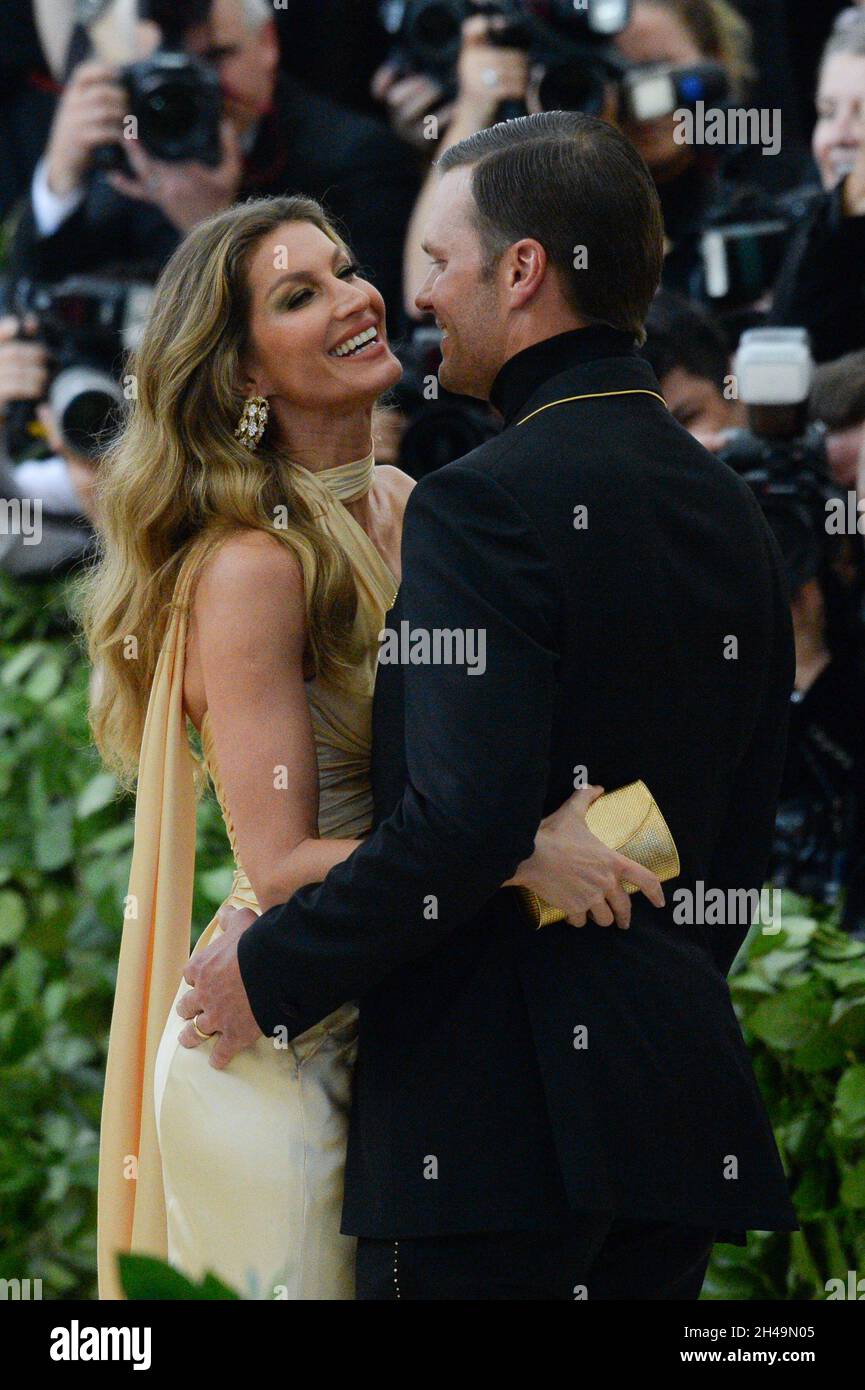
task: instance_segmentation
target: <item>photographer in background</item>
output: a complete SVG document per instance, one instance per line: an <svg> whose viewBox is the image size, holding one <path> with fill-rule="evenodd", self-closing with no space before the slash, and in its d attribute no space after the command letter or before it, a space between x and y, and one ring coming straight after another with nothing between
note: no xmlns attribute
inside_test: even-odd
<svg viewBox="0 0 865 1390"><path fill-rule="evenodd" d="M776 821L770 875L774 883L831 906L844 901L842 926L865 935L865 678L862 661L862 555L856 536L838 534L827 524L831 503L839 494L828 478L824 427L808 422L814 367L804 330L762 329L744 334L733 364L740 396L747 409L747 428L728 437L718 455L749 484L772 529L782 555L790 595L796 654L796 674L791 703L787 753Z"/></svg>
<svg viewBox="0 0 865 1390"><path fill-rule="evenodd" d="M738 159L756 154L752 148L685 143L677 138L679 113L700 106L723 109L743 100L752 76L750 27L725 0L633 0L616 8L616 18L599 4L558 23L554 30L517 4L498 17L474 15L463 23L452 83L417 39L415 61L426 59L432 71L422 73L411 117L417 122L433 97L428 84L431 76L445 82L441 96L455 88L454 102L439 115L449 119L435 154L439 156L452 144L498 121L509 104L527 109L581 109L620 125L647 163L658 190L665 219L666 251L663 286L702 301L717 293L707 282L703 239L709 229L732 224L729 280L736 282L737 256L750 266L765 255L767 264L756 284L732 284L723 290L725 310L756 302L774 281L787 224L769 193L732 175ZM413 213L406 242L403 282L406 313L416 320L412 291L428 269L418 242L434 176L429 173ZM752 227L774 224L772 237L751 235ZM411 51L414 33L408 16L409 34L402 44ZM739 252L744 230L748 246ZM795 170L802 168L790 151Z"/></svg>
<svg viewBox="0 0 865 1390"><path fill-rule="evenodd" d="M801 195L797 208L799 226L783 264L775 291L769 322L779 325L803 324L808 328L816 360L821 363L865 346L865 9L847 10L839 16L822 55L817 86L817 119L811 143L823 190L815 196Z"/></svg>
<svg viewBox="0 0 865 1390"><path fill-rule="evenodd" d="M863 549L855 536L827 534L827 499L855 486L865 415L865 352L814 370L804 333L747 333L733 363L722 330L702 308L662 290L651 306L642 353L652 365L669 408L691 433L750 484L775 535L783 557L791 599L797 663L786 762L776 827L771 872L774 883L831 905L844 898L843 926L865 935L865 678L862 657Z"/></svg>
<svg viewBox="0 0 865 1390"><path fill-rule="evenodd" d="M745 427L745 408L731 388L732 374L730 349L723 331L707 310L677 294L662 290L655 296L646 321L646 341L640 351L653 368L668 407L676 419L707 448L717 452L727 431Z"/></svg>
<svg viewBox="0 0 865 1390"><path fill-rule="evenodd" d="M757 146L720 146L720 161L726 181L755 185L774 195L800 183L810 167L806 147L799 134L795 97L785 68L788 56L787 36L783 20L783 0L760 0L748 6L726 0L635 0L630 23L616 40L618 49L633 66L664 64L686 68L710 61L724 70L729 98L736 107L744 103L780 110L784 137L780 149L768 159ZM683 148L674 142L672 117L644 123L628 120L627 133L652 168L659 188L682 162ZM759 70L754 59L760 50L771 59Z"/></svg>
<svg viewBox="0 0 865 1390"><path fill-rule="evenodd" d="M391 315L399 312L399 264L405 226L417 185L408 153L377 121L339 106L278 71L279 54L272 8L267 0L185 0L173 5L161 2L145 8L177 37L175 48L204 65L200 85L218 87L212 150L201 156L201 132L185 131L197 157L155 158L143 139L124 138L131 99L118 71L95 58L76 67L60 100L45 155L35 171L31 196L14 238L11 263L12 274L43 281L100 266L126 250L138 262L148 256L156 273L183 235L202 219L250 194L279 194L299 190L325 200L331 213L349 227L360 260L383 292ZM125 154L128 167L104 170L102 150L111 146ZM141 59L152 46L152 26L143 26Z"/></svg>
<svg viewBox="0 0 865 1390"><path fill-rule="evenodd" d="M379 0L314 0L280 0L273 8L280 44L281 66L310 88L345 106L382 118L370 89L371 79L385 56L388 39L381 21Z"/></svg>
<svg viewBox="0 0 865 1390"><path fill-rule="evenodd" d="M831 547L816 515L812 545L798 545L769 514L787 564L797 661L795 689L792 694L787 754L776 822L771 871L774 883L831 905L845 897L842 926L865 936L865 690L856 607L859 590L852 592L845 572L852 563L850 538L842 537L843 549Z"/></svg>
<svg viewBox="0 0 865 1390"><path fill-rule="evenodd" d="M93 541L96 514L94 496L96 466L91 458L72 449L62 437L53 414L45 399L49 380L48 351L43 343L21 337L22 327L33 333L35 321L23 325L13 315L0 316L0 495L8 504L21 503L26 514L35 513L40 523L29 536L24 528L7 528L0 532L0 569L23 579L65 572L87 553ZM24 401L33 403L44 436L54 453L51 457L27 459L13 464L6 449L6 426L10 405Z"/></svg>
<svg viewBox="0 0 865 1390"><path fill-rule="evenodd" d="M434 113L440 129L446 129L454 115L453 103L447 100L443 85L432 76L406 68L389 57L376 70L371 79L370 92L374 101L381 104L393 133L413 149L424 164L432 159L437 149L437 142L427 138L426 117Z"/></svg>
<svg viewBox="0 0 865 1390"><path fill-rule="evenodd" d="M723 68L732 97L742 98L752 77L750 29L742 17L724 0L635 0L629 24L616 38L616 46L627 63L635 67L667 66L685 68L710 61ZM653 120L638 121L633 114L624 114L623 129L648 164L663 202L665 192L677 179L700 164L700 151L675 141L675 118L672 112ZM674 235L674 229L668 225L668 235ZM708 170L714 171L714 156Z"/></svg>
<svg viewBox="0 0 865 1390"><path fill-rule="evenodd" d="M725 303L713 303L714 309L728 311L756 301L771 283L785 230L772 196L760 183L743 181L743 169L752 176L755 150L735 145L694 145L676 141L677 112L686 104L678 91L667 112L652 120L637 119L634 112L623 111L622 127L648 164L661 200L668 246L662 285L693 299L707 301L723 297ZM711 63L718 74L705 101L707 109L745 106L755 75L752 63L752 34L746 20L725 0L635 0L629 25L615 39L616 46L634 74L668 71L685 75ZM736 280L737 249L749 229L774 223L778 224L773 238L747 236L746 264L771 256L764 275L752 284L731 284L722 291L708 284L703 242L710 229L720 229L715 239L725 265L724 277ZM776 157L758 156L760 165L774 165ZM725 226L731 229L726 239L720 232Z"/></svg>
<svg viewBox="0 0 865 1390"><path fill-rule="evenodd" d="M710 451L719 452L731 431L746 427L746 405L736 395L730 350L725 333L713 316L700 306L666 290L657 293L646 322L647 338L640 352L652 365L671 413ZM827 473L832 482L842 489L855 488L865 436L865 348L815 368L808 406L808 419L822 423L826 430L824 443Z"/></svg>
<svg viewBox="0 0 865 1390"><path fill-rule="evenodd" d="M48 51L36 22L36 0L3 0L0 10L0 149L4 153L0 165L0 218L5 218L19 198L27 194L34 169L49 134L56 104L58 87L51 63L53 53ZM57 0L71 15L73 0ZM63 30L63 24L55 24L54 29Z"/></svg>

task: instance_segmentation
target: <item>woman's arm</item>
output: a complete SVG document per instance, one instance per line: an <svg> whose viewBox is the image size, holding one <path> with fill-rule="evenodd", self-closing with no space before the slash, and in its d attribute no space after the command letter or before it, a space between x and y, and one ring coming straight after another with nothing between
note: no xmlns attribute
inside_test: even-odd
<svg viewBox="0 0 865 1390"><path fill-rule="evenodd" d="M323 881L330 869L350 856L361 841L351 839L319 839L317 834L318 782L314 742L303 680L305 609L301 572L292 554L278 542L253 531L225 542L205 567L193 601L193 639L197 642L217 763L237 837L238 853L262 910L287 901L300 886ZM618 882L625 872L659 905L664 895L654 874L604 846L585 826L585 812L601 790L591 787L575 795L540 825L532 855L521 863L507 885L525 885L564 909L573 925L584 925L588 910L600 925L630 923L630 900Z"/></svg>
<svg viewBox="0 0 865 1390"><path fill-rule="evenodd" d="M306 619L302 575L297 561L286 547L267 535L249 530L225 541L204 566L192 603L190 637L197 645L217 766L237 838L238 854L262 910L287 900L301 885L323 881L331 867L348 857L360 841L317 837L318 777L314 742L303 677Z"/></svg>

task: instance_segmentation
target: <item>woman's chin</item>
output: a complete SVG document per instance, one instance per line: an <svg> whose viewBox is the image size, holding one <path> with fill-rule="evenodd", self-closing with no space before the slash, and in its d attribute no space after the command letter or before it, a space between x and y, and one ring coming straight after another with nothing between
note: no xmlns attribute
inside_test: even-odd
<svg viewBox="0 0 865 1390"><path fill-rule="evenodd" d="M346 397L375 398L398 383L403 375L403 367L389 347L385 345L383 351L379 350L367 363L360 360L347 363L341 374Z"/></svg>
<svg viewBox="0 0 865 1390"><path fill-rule="evenodd" d="M381 392L397 384L403 375L402 365L389 346L385 346L384 352L380 354L377 361L371 361L365 369L369 382L375 382L377 391Z"/></svg>
<svg viewBox="0 0 865 1390"><path fill-rule="evenodd" d="M391 387L397 384L401 380L404 370L402 364L388 346L386 357L383 360L382 364L383 370L386 366L388 370L388 375L387 386Z"/></svg>

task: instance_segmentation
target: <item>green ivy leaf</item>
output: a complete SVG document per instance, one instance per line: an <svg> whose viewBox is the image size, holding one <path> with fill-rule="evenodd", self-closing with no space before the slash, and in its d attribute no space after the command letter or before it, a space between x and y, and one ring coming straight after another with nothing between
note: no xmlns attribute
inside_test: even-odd
<svg viewBox="0 0 865 1390"><path fill-rule="evenodd" d="M108 771L99 773L90 779L78 797L76 805L76 814L79 819L84 819L112 803L117 795L118 787L117 779Z"/></svg>
<svg viewBox="0 0 865 1390"><path fill-rule="evenodd" d="M207 1273L201 1283L201 1298L224 1301L241 1299L239 1294L211 1273Z"/></svg>
<svg viewBox="0 0 865 1390"><path fill-rule="evenodd" d="M22 934L26 925L27 913L23 898L18 893L11 890L0 891L0 946L12 945Z"/></svg>
<svg viewBox="0 0 865 1390"><path fill-rule="evenodd" d="M200 1284L195 1283L163 1261L154 1257L131 1254L118 1255L118 1265L122 1288L130 1300L167 1300L238 1299L239 1295L222 1283L213 1274L208 1274Z"/></svg>
<svg viewBox="0 0 865 1390"><path fill-rule="evenodd" d="M794 1202L798 1216L805 1221L814 1221L832 1207L829 1188L829 1177L825 1168L810 1167L805 1173L794 1190Z"/></svg>
<svg viewBox="0 0 865 1390"><path fill-rule="evenodd" d="M788 990L759 1004L749 1020L750 1031L771 1046L782 1051L791 1051L804 1045L820 1027L828 1016L830 1009L829 1003L817 997L813 986L807 981L801 985Z"/></svg>
<svg viewBox="0 0 865 1390"><path fill-rule="evenodd" d="M219 904L230 894L233 872L230 867L218 867L200 873L196 875L197 883L205 897L211 902Z"/></svg>
<svg viewBox="0 0 865 1390"><path fill-rule="evenodd" d="M852 992L860 992L865 990L865 962L861 959L847 962L828 962L820 960L813 960L812 967L815 974L831 983L833 987L841 993Z"/></svg>
<svg viewBox="0 0 865 1390"><path fill-rule="evenodd" d="M829 1021L829 1027L838 1038L845 1050L857 1050L865 1043L865 995L859 997L839 999L834 1002Z"/></svg>
<svg viewBox="0 0 865 1390"><path fill-rule="evenodd" d="M836 929L829 929L823 928L815 941L815 947L818 956L827 961L839 961L865 957L865 945L859 941Z"/></svg>
<svg viewBox="0 0 865 1390"><path fill-rule="evenodd" d="M74 1071L92 1056L93 1046L87 1039L67 1034L45 1038L45 1056L52 1069L60 1073L68 1073Z"/></svg>
<svg viewBox="0 0 865 1390"><path fill-rule="evenodd" d="M54 871L69 863L73 856L72 809L70 801L62 801L48 807L42 823L38 825L34 839L35 862L40 869L47 871Z"/></svg>
<svg viewBox="0 0 865 1390"><path fill-rule="evenodd" d="M865 1208L865 1159L853 1167L846 1170L843 1176L840 1191L840 1197L846 1207L857 1209Z"/></svg>
<svg viewBox="0 0 865 1390"><path fill-rule="evenodd" d="M745 970L730 980L731 993L735 996L739 994L748 995L772 996L774 992L773 986L753 970Z"/></svg>
<svg viewBox="0 0 865 1390"><path fill-rule="evenodd" d="M42 1010L47 1021L55 1022L60 1018L69 996L69 984L67 980L55 980L48 985L42 996Z"/></svg>
<svg viewBox="0 0 865 1390"><path fill-rule="evenodd" d="M858 1064L848 1068L843 1074L838 1084L835 1096L835 1105L842 1118L849 1123L857 1124L865 1119L865 1064Z"/></svg>
<svg viewBox="0 0 865 1390"><path fill-rule="evenodd" d="M816 922L814 915L814 905L812 901L797 894L788 888L781 889L781 905L782 917L793 917L800 916Z"/></svg>
<svg viewBox="0 0 865 1390"><path fill-rule="evenodd" d="M63 667L59 659L55 655L48 656L33 669L24 686L24 693L32 700L40 704L45 704L56 694L62 683L64 674Z"/></svg>
<svg viewBox="0 0 865 1390"><path fill-rule="evenodd" d="M807 953L805 949L788 950L783 948L774 948L755 960L753 966L754 973L761 975L771 984L776 984L782 977L795 971L806 958Z"/></svg>
<svg viewBox="0 0 865 1390"><path fill-rule="evenodd" d="M0 681L4 687L10 687L19 683L24 679L42 657L45 651L45 646L41 643L27 643L19 649L16 653L3 663Z"/></svg>
<svg viewBox="0 0 865 1390"><path fill-rule="evenodd" d="M782 930L780 938L783 943L791 947L807 945L811 941L818 929L818 922L812 917L797 915L785 915L783 908L783 899L780 919Z"/></svg>
<svg viewBox="0 0 865 1390"><path fill-rule="evenodd" d="M114 856L126 850L133 844L134 836L134 824L131 819L97 835L84 846L85 853L89 856L104 855L109 857Z"/></svg>
<svg viewBox="0 0 865 1390"><path fill-rule="evenodd" d="M844 1063L846 1050L842 1037L824 1031L816 1033L794 1052L792 1062L797 1069L807 1073L815 1074L836 1069Z"/></svg>
<svg viewBox="0 0 865 1390"><path fill-rule="evenodd" d="M37 1000L44 976L45 964L41 955L35 951L25 948L20 948L9 968L19 1003L26 1007L32 1006Z"/></svg>

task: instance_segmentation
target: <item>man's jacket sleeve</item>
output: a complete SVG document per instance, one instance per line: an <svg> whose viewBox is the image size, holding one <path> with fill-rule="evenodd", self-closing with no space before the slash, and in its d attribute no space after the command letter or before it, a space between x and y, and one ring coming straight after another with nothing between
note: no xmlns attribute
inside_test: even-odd
<svg viewBox="0 0 865 1390"><path fill-rule="evenodd" d="M474 675L465 663L407 663L404 670L407 784L397 807L344 863L331 870L323 884L303 887L290 901L267 910L239 939L239 964L254 1015L266 1035L282 1024L297 1036L346 1001L359 998L394 969L435 949L451 933L473 916L531 851L545 800L562 588L532 521L501 485L468 465L454 464L425 478L414 490L404 520L401 614L417 656L425 635L433 655L436 632L442 643L474 634Z"/></svg>

